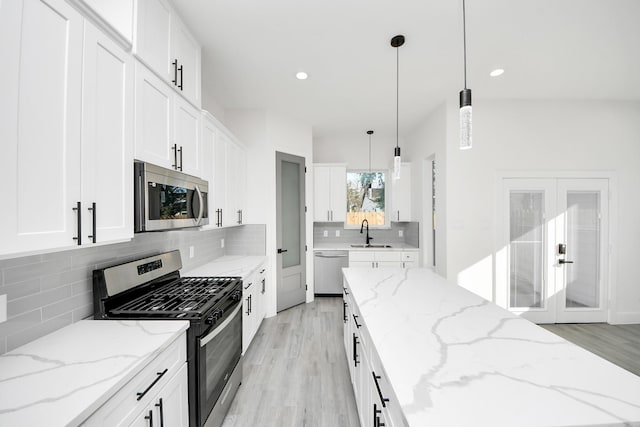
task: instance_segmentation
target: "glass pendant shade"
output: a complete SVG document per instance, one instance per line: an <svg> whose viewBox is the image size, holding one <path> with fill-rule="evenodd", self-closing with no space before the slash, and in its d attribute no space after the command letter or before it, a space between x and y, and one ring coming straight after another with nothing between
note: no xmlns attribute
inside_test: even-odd
<svg viewBox="0 0 640 427"><path fill-rule="evenodd" d="M463 150L472 148L472 116L471 93L471 89L463 89L460 93L460 143L459 148Z"/></svg>
<svg viewBox="0 0 640 427"><path fill-rule="evenodd" d="M399 179L400 177L401 164L400 147L396 147L394 153L393 171L392 176L393 179Z"/></svg>

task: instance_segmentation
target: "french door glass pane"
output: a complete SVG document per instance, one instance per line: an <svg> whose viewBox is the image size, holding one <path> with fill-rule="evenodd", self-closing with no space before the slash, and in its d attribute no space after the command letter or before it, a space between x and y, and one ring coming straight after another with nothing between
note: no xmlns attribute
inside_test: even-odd
<svg viewBox="0 0 640 427"><path fill-rule="evenodd" d="M599 218L600 206L600 192L570 191L567 195L566 228L566 240L567 248L566 259L574 262L566 265L566 307L586 307L595 308L599 307L600 234L600 222Z"/></svg>
<svg viewBox="0 0 640 427"><path fill-rule="evenodd" d="M509 300L510 307L514 308L519 307L542 308L545 296L543 283L544 271L544 242L545 238L544 231L544 193L540 191L510 191L509 212L510 243L509 248L510 268L509 287L510 291Z"/></svg>
<svg viewBox="0 0 640 427"><path fill-rule="evenodd" d="M282 182L282 246L288 251L283 253L282 266L284 268L300 265L300 224L300 181L299 164L292 162L282 161L282 168L281 172Z"/></svg>

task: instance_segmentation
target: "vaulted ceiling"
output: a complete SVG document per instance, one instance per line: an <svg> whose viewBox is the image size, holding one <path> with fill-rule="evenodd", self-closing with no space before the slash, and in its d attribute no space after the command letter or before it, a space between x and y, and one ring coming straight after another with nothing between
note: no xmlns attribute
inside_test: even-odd
<svg viewBox="0 0 640 427"><path fill-rule="evenodd" d="M435 107L447 100L456 102L463 83L462 0L173 0L176 9L202 44L203 88L223 109L264 108L283 113L313 126L315 137L374 128L383 132L395 130L396 53L389 40L396 34L404 34L407 42L400 49L400 124L403 131L411 129ZM466 0L468 84L475 99L640 99L640 0ZM495 68L506 69L502 76L493 79L488 73ZM310 77L304 82L294 78L297 71L306 71Z"/></svg>

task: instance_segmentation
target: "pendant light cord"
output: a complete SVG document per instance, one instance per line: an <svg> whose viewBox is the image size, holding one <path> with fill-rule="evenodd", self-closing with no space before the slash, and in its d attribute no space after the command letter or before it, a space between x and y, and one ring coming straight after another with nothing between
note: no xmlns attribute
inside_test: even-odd
<svg viewBox="0 0 640 427"><path fill-rule="evenodd" d="M463 0L463 39L464 61L464 88L467 89L467 75L466 70L467 72L466 50L466 26L465 5L465 0Z"/></svg>
<svg viewBox="0 0 640 427"><path fill-rule="evenodd" d="M397 57L397 62L396 60L397 65L396 76L397 76L396 83L396 147L400 146L399 145L398 139L399 141L399 47L396 47Z"/></svg>
<svg viewBox="0 0 640 427"><path fill-rule="evenodd" d="M371 134L369 134L369 174L371 174Z"/></svg>

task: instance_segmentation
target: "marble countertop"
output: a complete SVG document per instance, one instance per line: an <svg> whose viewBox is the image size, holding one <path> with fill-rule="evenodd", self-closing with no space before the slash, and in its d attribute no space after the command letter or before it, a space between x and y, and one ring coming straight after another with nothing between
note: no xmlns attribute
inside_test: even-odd
<svg viewBox="0 0 640 427"><path fill-rule="evenodd" d="M181 320L159 321L134 321L84 320L58 330L39 339L0 356L0 426L56 426L77 425L85 420L188 328L190 322Z"/></svg>
<svg viewBox="0 0 640 427"><path fill-rule="evenodd" d="M318 243L313 246L313 251L322 250L339 250L362 251L418 251L420 248L404 243L390 243L391 247L389 248L357 248L351 247L351 243ZM382 244L380 243L371 243L374 244ZM362 244L360 243L354 243L357 244Z"/></svg>
<svg viewBox="0 0 640 427"><path fill-rule="evenodd" d="M347 269L343 271L374 345L410 426L513 426L640 425L640 377L633 374L503 309L425 269Z"/></svg>
<svg viewBox="0 0 640 427"><path fill-rule="evenodd" d="M265 256L224 256L213 261L190 270L181 272L181 276L185 277L192 276L218 276L241 277L245 279L263 263L268 258Z"/></svg>

